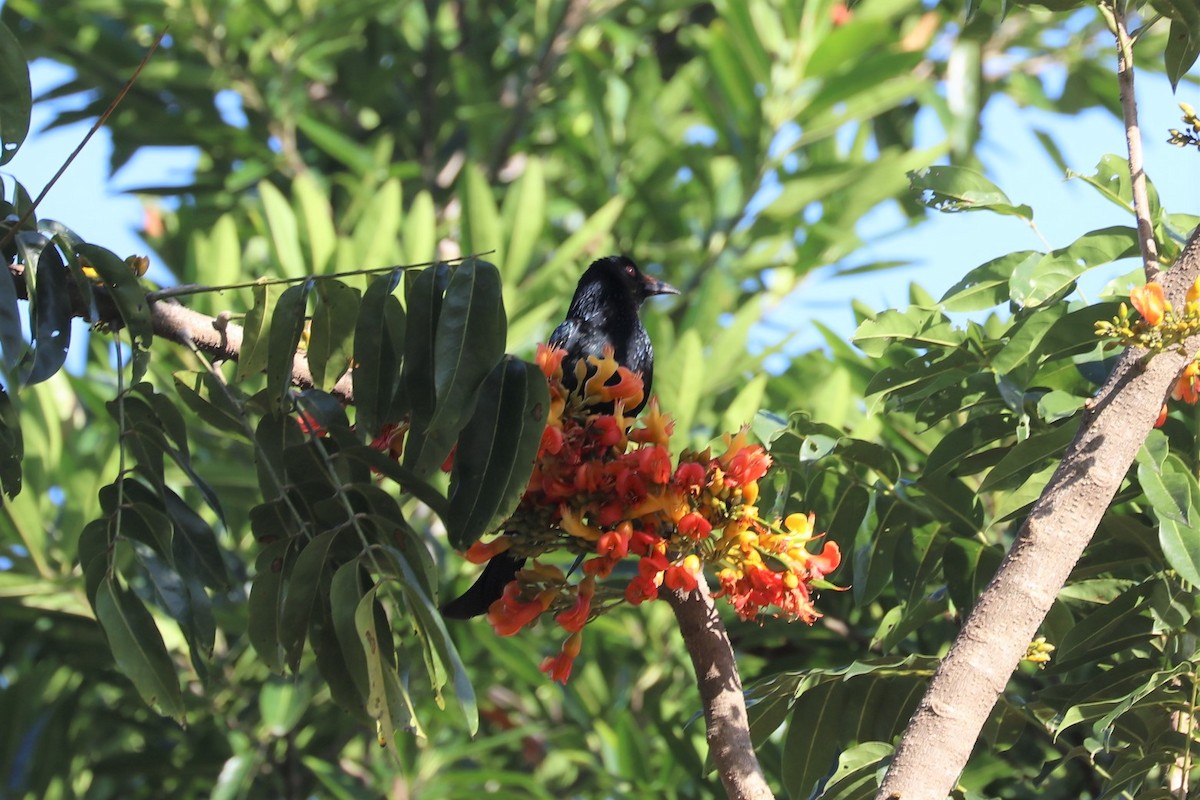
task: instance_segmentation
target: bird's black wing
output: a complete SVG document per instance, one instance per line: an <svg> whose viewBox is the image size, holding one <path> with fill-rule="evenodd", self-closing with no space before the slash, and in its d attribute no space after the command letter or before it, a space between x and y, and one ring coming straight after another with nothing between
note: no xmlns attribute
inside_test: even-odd
<svg viewBox="0 0 1200 800"><path fill-rule="evenodd" d="M465 593L441 606L441 612L444 617L454 619L468 619L486 613L493 602L501 597L506 585L516 578L516 574L524 565L526 559L513 557L507 553L500 553L490 559L479 577Z"/></svg>

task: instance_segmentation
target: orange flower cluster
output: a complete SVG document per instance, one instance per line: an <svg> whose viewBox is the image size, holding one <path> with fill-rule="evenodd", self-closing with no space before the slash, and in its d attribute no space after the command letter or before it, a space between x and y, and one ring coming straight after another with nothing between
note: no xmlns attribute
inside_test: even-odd
<svg viewBox="0 0 1200 800"><path fill-rule="evenodd" d="M562 382L562 351L541 347L536 358L550 383L551 409L532 476L519 508L504 526L507 535L475 544L465 556L478 564L507 549L533 559L489 609L488 618L498 634L511 636L547 612L569 635L560 653L543 661L542 670L564 684L580 650L583 625L621 601L636 605L658 597L659 587L688 591L697 588L697 577L705 563L718 570L719 591L746 620L767 612L810 623L819 616L812 606L810 588L839 566L840 554L835 543L827 542L819 554L806 548L814 537L811 517L795 514L778 524L761 520L755 500L772 459L761 446L750 444L745 430L726 439L723 454L684 451L674 463L667 446L674 424L652 398L644 417L631 426L622 409L641 403L642 381L608 355L576 364L576 390L568 392ZM580 556L583 577L575 584L561 569L539 562L536 557L563 548ZM619 573L625 580L622 589L598 582L618 571L630 557L637 560ZM613 413L589 413L588 409L610 402Z"/></svg>
<svg viewBox="0 0 1200 800"><path fill-rule="evenodd" d="M1130 291L1130 303L1142 319L1130 321L1123 303L1118 316L1113 322L1098 322L1097 333L1121 340L1129 346L1139 346L1154 351L1182 344L1184 340L1200 331L1200 278L1187 291L1183 314L1177 314L1166 299L1162 284L1151 282ZM1171 398L1195 405L1200 398L1200 363L1192 361L1184 369L1172 390ZM1160 427L1165 423L1169 409L1164 402L1154 427Z"/></svg>

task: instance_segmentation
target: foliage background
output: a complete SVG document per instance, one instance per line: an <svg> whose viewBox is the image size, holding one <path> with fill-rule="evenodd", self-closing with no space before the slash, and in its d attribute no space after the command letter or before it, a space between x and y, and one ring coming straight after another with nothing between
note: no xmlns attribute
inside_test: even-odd
<svg viewBox="0 0 1200 800"><path fill-rule="evenodd" d="M976 168L980 110L996 95L1065 115L1095 108L1117 113L1108 34L1094 9L1058 14L1036 4L1008 14L907 2L791 3L381 3L82 1L69 8L9 0L2 14L28 58L48 57L76 67L78 77L50 94L87 100L55 124L96 116L134 68L163 21L171 37L110 121L115 168L145 147L189 143L202 151L194 186L140 188L140 195L170 199L148 218L147 239L178 282L223 285L258 277L327 274L489 250L501 273L509 352L528 354L561 315L581 266L594 256L625 249L684 290L685 301L647 310L660 365L655 390L678 420L676 446L697 446L752 419L782 465L775 491L781 508L810 511L852 557L835 579L851 590L822 597L819 626L733 626L746 679L757 681L756 728L771 781L802 797L841 760L851 775L826 787L828 796L855 796L904 722L930 669L988 576L1104 367L1090 325L1113 305L1084 306L1067 263L1099 268L1128 254L1131 233L1108 229L1047 260L1028 252L974 272L940 302L914 286L911 309L879 315L860 305L857 348L826 330L825 344L772 375L750 336L767 309L797 289L812 270L856 251L858 221L889 198L916 222L925 214L905 174L936 162ZM215 631L211 656L198 652L135 562L122 565L137 593L159 611L157 623L185 683L186 730L141 704L95 623L78 561L80 532L101 514L99 490L117 477L117 431L105 407L117 390L105 337L93 336L87 369L23 388L16 401L25 445L24 491L4 504L0 635L0 757L8 794L33 797L326 795L456 797L487 789L514 796L712 796L692 679L665 607L629 610L598 622L569 688L547 684L535 665L555 643L538 635L499 640L479 624L450 631L479 698L480 732L472 741L456 714L439 712L418 666L408 687L427 739L397 738L398 765L379 752L371 727L340 709L310 661L285 677L273 674L247 634L247 595L259 551L248 516L263 499L247 448L186 411L194 470L220 499L225 525L216 528L228 586L208 592ZM1194 525L1194 418L1178 413L1154 440L1045 629L1060 655L1052 670L1018 674L962 787L981 796L1086 797L1156 784L1185 743L1165 719L1192 691L1191 551L1169 551ZM178 407L173 372L198 368L185 351L156 345L147 379ZM441 586L466 571L447 549L438 520L417 514L408 521L433 551ZM249 289L187 299L206 313L252 308ZM1166 24L1139 43L1139 66L1162 69ZM915 148L913 119L921 108L937 114L939 140ZM202 507L193 480L176 468L165 476L191 506ZM1107 163L1095 181L1121 201L1120 163ZM1043 63L1062 65L1068 77L1060 92L1039 77ZM1160 217L1164 241L1189 230L1195 219ZM396 620L402 658L418 652L405 620ZM231 102L245 122L228 122Z"/></svg>

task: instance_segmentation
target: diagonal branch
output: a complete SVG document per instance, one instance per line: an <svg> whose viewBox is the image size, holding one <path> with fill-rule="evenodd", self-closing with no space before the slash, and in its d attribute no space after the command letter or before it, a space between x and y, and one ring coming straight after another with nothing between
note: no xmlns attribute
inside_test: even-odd
<svg viewBox="0 0 1200 800"><path fill-rule="evenodd" d="M1082 425L993 579L981 597L938 670L902 738L875 800L943 800L950 792L967 761L985 721L1118 490L1182 368L1200 351L1199 335L1187 341L1187 352L1165 351L1148 360L1146 350L1127 350L1084 414ZM1183 307L1186 291L1200 274L1200 227L1193 234L1175 266L1161 279L1168 298L1176 307Z"/></svg>

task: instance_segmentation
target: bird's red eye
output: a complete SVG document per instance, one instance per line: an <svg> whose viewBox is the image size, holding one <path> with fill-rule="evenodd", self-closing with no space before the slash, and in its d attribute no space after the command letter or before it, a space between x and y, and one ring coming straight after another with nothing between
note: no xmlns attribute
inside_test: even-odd
<svg viewBox="0 0 1200 800"><path fill-rule="evenodd" d="M625 272L631 277L636 276L636 268L631 264L627 264L625 267Z"/></svg>

